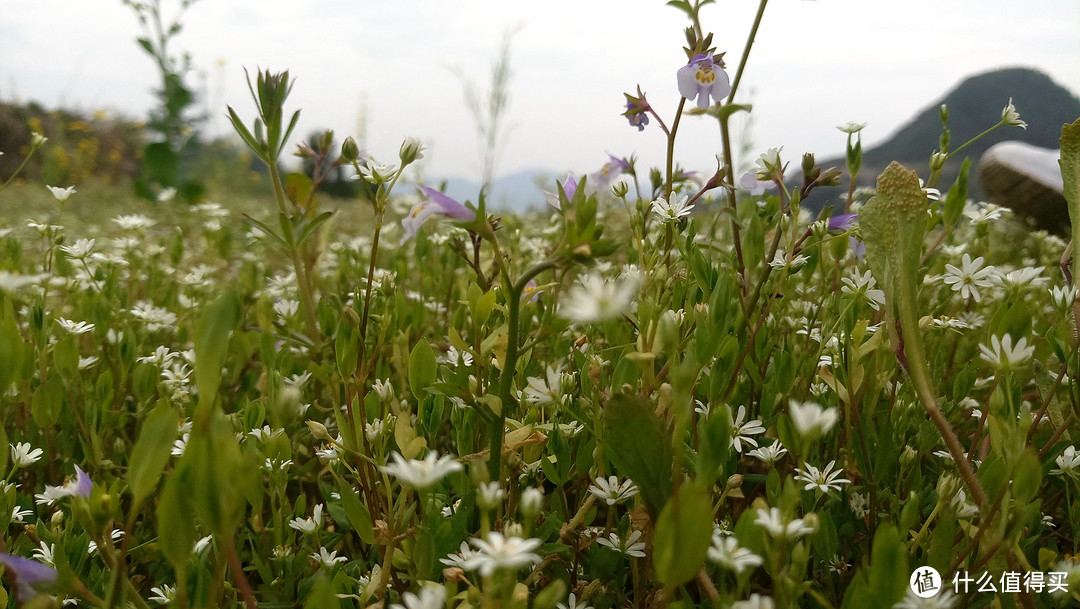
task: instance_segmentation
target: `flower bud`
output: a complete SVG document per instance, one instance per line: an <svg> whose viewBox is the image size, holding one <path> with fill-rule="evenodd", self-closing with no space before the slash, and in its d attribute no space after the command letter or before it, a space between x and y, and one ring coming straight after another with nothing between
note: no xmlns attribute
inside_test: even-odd
<svg viewBox="0 0 1080 609"><path fill-rule="evenodd" d="M930 163L930 167L932 171L937 171L942 169L947 159L947 155L943 153L939 152L935 152L931 157Z"/></svg>
<svg viewBox="0 0 1080 609"><path fill-rule="evenodd" d="M538 488L529 487L522 492L520 498L520 508L521 515L525 518L536 518L540 513L542 509L543 499L543 494Z"/></svg>
<svg viewBox="0 0 1080 609"><path fill-rule="evenodd" d="M349 323L355 329L359 329L362 324L361 318L355 310L348 306L343 306L343 315Z"/></svg>
<svg viewBox="0 0 1080 609"><path fill-rule="evenodd" d="M31 137L31 149L34 150L38 149L46 143L48 138L37 132L32 132Z"/></svg>
<svg viewBox="0 0 1080 609"><path fill-rule="evenodd" d="M306 423L313 437L318 440L330 441L333 440L324 424L311 420L307 420Z"/></svg>
<svg viewBox="0 0 1080 609"><path fill-rule="evenodd" d="M341 156L343 160L350 163L355 161L359 156L359 148L355 140L350 136L343 141L341 148Z"/></svg>
<svg viewBox="0 0 1080 609"><path fill-rule="evenodd" d="M326 130L320 137L317 142L320 151L325 151L329 150L333 143L334 138L334 134L333 130Z"/></svg>
<svg viewBox="0 0 1080 609"><path fill-rule="evenodd" d="M403 167L415 161L423 158L424 145L418 138L412 137L407 137L402 144L399 151L399 156Z"/></svg>
<svg viewBox="0 0 1080 609"><path fill-rule="evenodd" d="M940 119L943 123L947 123L949 116L949 112L947 104L942 104L939 109L939 113Z"/></svg>
<svg viewBox="0 0 1080 609"><path fill-rule="evenodd" d="M728 478L725 489L727 491L731 491L735 490L740 489L743 483L744 479L743 475L739 474L734 474Z"/></svg>
<svg viewBox="0 0 1080 609"><path fill-rule="evenodd" d="M620 181L615 183L612 187L612 191L613 195L617 198L622 198L627 195L629 186L627 182L623 181Z"/></svg>
<svg viewBox="0 0 1080 609"><path fill-rule="evenodd" d="M804 175L809 175L813 173L816 167L815 156L811 153L805 153L802 158L802 164L801 168Z"/></svg>
<svg viewBox="0 0 1080 609"><path fill-rule="evenodd" d="M477 489L476 502L482 509L493 510L499 506L505 494L498 482L480 483Z"/></svg>
<svg viewBox="0 0 1080 609"><path fill-rule="evenodd" d="M503 533L505 537L523 537L524 533L524 528L521 523L511 522L504 523Z"/></svg>
<svg viewBox="0 0 1080 609"><path fill-rule="evenodd" d="M917 452L914 448L909 445L906 445L904 450L900 456L900 461L901 465L905 466L909 466L914 462L917 457Z"/></svg>
<svg viewBox="0 0 1080 609"><path fill-rule="evenodd" d="M920 331L927 332L933 329L934 321L932 316L927 315L920 318L918 324Z"/></svg>

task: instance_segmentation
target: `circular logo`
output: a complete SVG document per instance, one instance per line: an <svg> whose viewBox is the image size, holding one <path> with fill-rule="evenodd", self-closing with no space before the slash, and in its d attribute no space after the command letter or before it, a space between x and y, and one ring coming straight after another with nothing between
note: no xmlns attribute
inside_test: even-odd
<svg viewBox="0 0 1080 609"><path fill-rule="evenodd" d="M921 567L914 570L909 580L909 584L911 589L914 594L921 598L930 598L936 596L941 590L942 584L942 580L938 571L931 567Z"/></svg>

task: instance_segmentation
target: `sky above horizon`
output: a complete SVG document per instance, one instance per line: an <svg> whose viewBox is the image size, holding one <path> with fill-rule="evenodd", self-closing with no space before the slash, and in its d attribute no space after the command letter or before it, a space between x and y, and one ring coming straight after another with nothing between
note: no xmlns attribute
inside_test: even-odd
<svg viewBox="0 0 1080 609"><path fill-rule="evenodd" d="M457 70L485 88L505 31L514 30L509 130L496 173L502 175L528 169L591 173L607 160L606 151L621 157L636 153L644 165L662 165L666 141L654 122L640 133L622 118L624 94L640 86L669 125L678 102L675 73L684 64L684 14L657 0L511 2L488 0L373 2L200 0L189 8L173 48L190 52L194 66L188 83L203 94L200 105L212 114L205 130L212 136L230 135L224 105L232 105L248 121L255 115L242 68L288 69L297 81L287 108L303 110L297 134L333 127L339 138L364 131L363 146L380 161L393 161L404 136L418 136L428 145L423 174L479 180L482 159ZM1022 6L1005 0L910 0L902 4L859 0L773 0L768 6L736 100L755 106L743 137L753 152L738 160L744 165L766 149L781 146L791 161L808 150L822 158L842 153L845 137L835 126L851 121L867 123L863 146L872 147L968 76L1002 67L1035 67L1075 94L1080 91L1080 1L1031 0ZM143 33L132 11L118 2L73 2L69 0L0 0L0 101L37 101L49 107L116 112L142 118L155 101L151 93L159 79L152 61L134 42ZM702 20L734 76L758 3L747 0L727 0L702 8ZM720 148L719 131L711 118L684 117L674 155L688 169L711 171ZM1004 90L991 104L1004 106L1011 94ZM164 0L165 15L171 15L180 2Z"/></svg>

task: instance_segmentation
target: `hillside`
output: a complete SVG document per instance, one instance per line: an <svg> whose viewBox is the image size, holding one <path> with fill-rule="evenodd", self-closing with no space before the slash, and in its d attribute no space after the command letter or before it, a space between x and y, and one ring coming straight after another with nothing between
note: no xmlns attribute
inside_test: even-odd
<svg viewBox="0 0 1080 609"><path fill-rule="evenodd" d="M939 186L946 188L953 182L964 156L972 159L972 177L977 175L977 160L990 146L1005 140L1021 141L1039 147L1057 149L1062 125L1080 118L1080 99L1039 71L1026 68L1008 68L969 77L941 98L928 106L895 132L885 143L865 150L859 185L872 186L876 177L891 161L896 160L926 176L929 172L928 163L930 154L936 149L941 130L939 111L941 104L948 104L952 145L954 149L1000 120L1002 109L1011 97L1022 118L1028 125L1027 129L1001 128L968 147L960 156L946 164ZM839 188L821 190L807 203L817 209L842 196ZM818 161L822 167L844 167L844 158L839 157ZM972 179L970 197L977 199L981 197L977 179Z"/></svg>

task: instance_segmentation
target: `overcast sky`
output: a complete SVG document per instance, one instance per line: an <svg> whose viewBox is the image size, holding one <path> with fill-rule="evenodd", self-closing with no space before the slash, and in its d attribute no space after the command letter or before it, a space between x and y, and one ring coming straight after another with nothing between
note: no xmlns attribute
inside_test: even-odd
<svg viewBox="0 0 1080 609"><path fill-rule="evenodd" d="M189 10L174 48L191 52L195 70L190 84L207 93L201 103L215 113L210 132L225 135L224 104L233 105L245 117L254 116L242 68L288 69L298 79L288 106L303 109L298 134L329 126L340 135L357 134L361 109L366 109L366 149L380 159L393 160L403 136L420 136L429 146L425 174L478 179L481 167L473 127L454 66L484 83L505 30L515 28L509 138L497 172L501 174L532 168L589 173L606 160L605 151L621 156L637 153L646 164L661 164L665 143L654 123L640 134L621 117L625 93L640 85L668 123L678 102L675 71L685 63L682 14L659 0L418 0L345 2L325 0L199 0ZM825 156L842 152L844 137L834 127L848 121L868 122L863 145L874 145L969 74L1007 66L1037 67L1074 92L1080 91L1080 3L1073 0L907 0L903 3L872 0L771 0L740 90L741 101L755 104L750 136L756 150L782 146L792 159L806 150ZM90 110L106 107L140 118L154 102L149 91L159 83L153 63L133 41L142 32L132 12L117 0L0 0L0 100L36 100L47 105ZM703 23L734 73L758 3L747 0L723 0L702 10ZM711 170L721 143L714 121L694 117L683 121L675 157L688 168ZM1003 106L1013 92L1003 91L993 102ZM180 3L164 0L168 15Z"/></svg>

